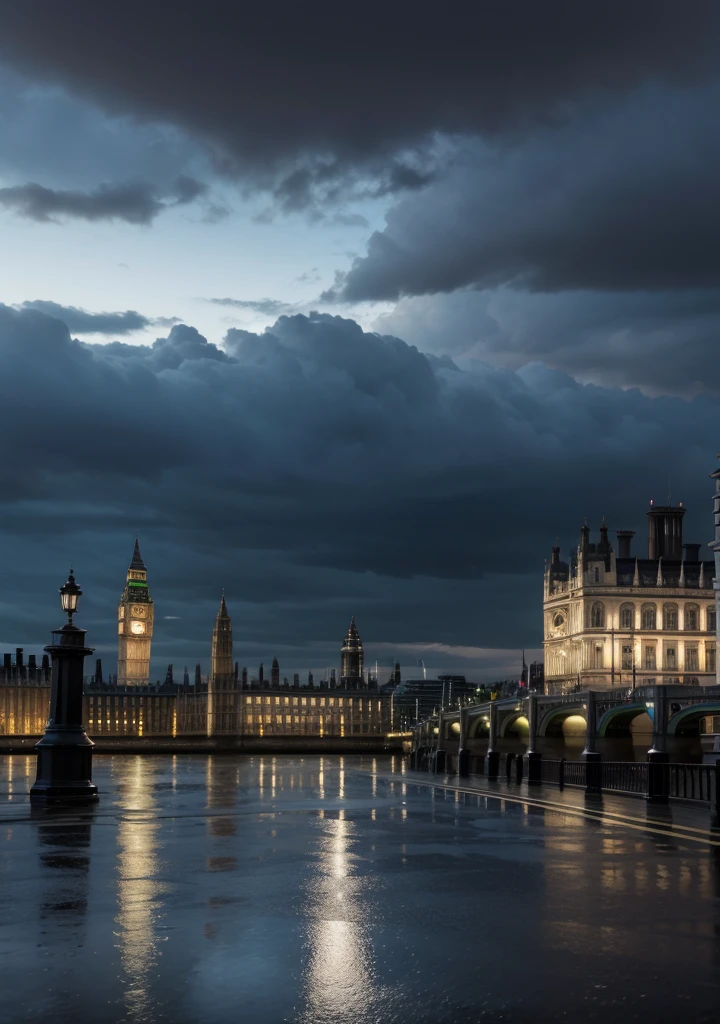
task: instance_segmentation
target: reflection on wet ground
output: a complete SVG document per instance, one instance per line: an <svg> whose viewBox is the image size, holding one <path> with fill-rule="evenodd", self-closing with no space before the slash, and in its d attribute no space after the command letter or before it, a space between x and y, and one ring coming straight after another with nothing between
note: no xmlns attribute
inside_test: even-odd
<svg viewBox="0 0 720 1024"><path fill-rule="evenodd" d="M399 759L321 757L117 757L95 758L101 805L89 813L31 814L27 798L34 765L31 757L0 757L0 974L3 1021L222 1022L324 1024L468 1024L479 1021L634 1020L653 1016L659 1020L715 1021L720 991L720 849L695 834L630 827L600 815L584 817L557 807L429 786L407 775Z"/></svg>

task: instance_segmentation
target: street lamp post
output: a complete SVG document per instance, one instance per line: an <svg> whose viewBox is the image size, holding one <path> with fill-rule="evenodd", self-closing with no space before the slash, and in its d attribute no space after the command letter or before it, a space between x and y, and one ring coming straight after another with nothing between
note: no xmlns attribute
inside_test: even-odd
<svg viewBox="0 0 720 1024"><path fill-rule="evenodd" d="M68 580L60 590L61 604L69 619L63 627L52 631L53 643L44 649L52 658L52 676L49 720L44 736L37 745L37 778L30 792L31 803L40 805L92 803L98 800L97 788L92 781L92 741L88 738L82 722L83 698L83 676L84 658L94 652L85 646L86 631L75 626L72 620L82 593L76 582L71 568Z"/></svg>

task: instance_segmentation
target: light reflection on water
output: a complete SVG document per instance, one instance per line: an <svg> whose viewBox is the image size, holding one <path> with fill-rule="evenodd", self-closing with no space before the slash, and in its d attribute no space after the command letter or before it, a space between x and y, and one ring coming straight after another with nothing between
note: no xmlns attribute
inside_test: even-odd
<svg viewBox="0 0 720 1024"><path fill-rule="evenodd" d="M150 979L157 975L159 952L154 923L157 912L162 903L163 889L156 876L158 871L157 846L161 828L160 822L147 819L155 807L154 795L144 760L136 758L131 770L123 775L122 798L127 812L148 812L147 818L143 815L136 820L124 814L118 826L117 887L118 914L115 919L118 929L115 933L120 953L120 962L125 975L124 998L128 1020L140 1024L153 1020L154 1014Z"/></svg>
<svg viewBox="0 0 720 1024"><path fill-rule="evenodd" d="M307 954L303 982L305 1006L298 1019L303 1024L340 1024L363 1019L374 998L375 976L372 945L366 929L363 881L354 876L352 849L356 824L345 819L344 810L339 810L337 819L321 818L322 833L318 841L317 876L310 881L307 891L314 918L306 927ZM344 791L344 778L339 784L340 791Z"/></svg>
<svg viewBox="0 0 720 1024"><path fill-rule="evenodd" d="M604 983L588 990L593 1001L615 972L627 972L620 984L667 987L676 976L707 1001L720 952L718 863L706 852L669 833L651 834L492 797L419 787L397 767L392 787L385 777L357 771L353 758L228 757L180 758L124 758L95 760L104 797L94 821L60 830L48 825L9 824L6 861L0 860L0 876L15 923L33 907L25 958L14 950L22 929L0 934L0 979L20 976L23 997L17 995L8 1019L65 1020L59 1011L85 988L111 1024L148 1024L159 1020L313 1024L450 1024L473 1024L480 1019L516 1019L514 980L522 976L524 989L557 1009L568 990L578 1006L588 994L578 988L587 979ZM43 955L44 984L55 1000L51 1017L36 993L37 955ZM0 763L0 779L11 771L18 794L25 768ZM633 1016L616 1002L607 1015L626 1024ZM75 959L76 980L67 978L68 948ZM379 773L387 773L389 760L376 759Z"/></svg>

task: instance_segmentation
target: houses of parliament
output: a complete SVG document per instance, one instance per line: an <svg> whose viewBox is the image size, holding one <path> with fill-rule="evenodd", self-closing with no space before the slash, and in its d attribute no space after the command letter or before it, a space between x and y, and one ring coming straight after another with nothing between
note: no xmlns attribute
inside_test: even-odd
<svg viewBox="0 0 720 1024"><path fill-rule="evenodd" d="M118 677L104 677L100 659L86 682L84 696L84 719L91 737L109 737L233 738L300 737L369 741L382 739L392 728L392 687L378 687L377 679L364 671L364 649L353 617L340 650L340 675L332 668L327 679L315 680L312 671L301 685L299 674L281 680L278 659L273 657L269 677L261 664L255 677L233 660L232 622L224 593L212 628L210 670L205 676L197 664L192 684L186 667L181 682L175 680L171 665L163 682L152 683L150 664L154 624L154 602L150 592L147 569L136 539L118 609ZM35 734L43 731L48 712L50 673L47 655L39 667L31 655L25 665L22 649L17 651L14 666L11 654L6 654L0 674L0 734ZM399 665L392 674L393 686L399 679Z"/></svg>

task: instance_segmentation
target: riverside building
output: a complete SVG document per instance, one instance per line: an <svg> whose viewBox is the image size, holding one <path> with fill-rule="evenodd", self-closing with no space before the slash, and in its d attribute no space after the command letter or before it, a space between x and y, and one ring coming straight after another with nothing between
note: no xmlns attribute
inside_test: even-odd
<svg viewBox="0 0 720 1024"><path fill-rule="evenodd" d="M655 506L652 502L647 513L648 525L647 556L631 552L633 530L617 530L615 547L611 544L606 523L601 524L598 541L592 543L587 523L582 527L579 547L568 562L561 560L560 548L555 546L544 576L544 652L546 693L564 693L580 689L662 684L710 685L717 681L717 609L713 587L714 563L700 557L700 543L683 543L684 505ZM718 485L718 522L720 526L720 489Z"/></svg>

